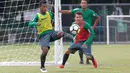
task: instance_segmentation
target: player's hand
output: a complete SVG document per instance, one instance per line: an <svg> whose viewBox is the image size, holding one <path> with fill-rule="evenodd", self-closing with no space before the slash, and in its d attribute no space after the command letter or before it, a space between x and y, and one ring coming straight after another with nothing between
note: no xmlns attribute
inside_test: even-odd
<svg viewBox="0 0 130 73"><path fill-rule="evenodd" d="M38 23L37 22L37 26L40 26L42 24Z"/></svg>
<svg viewBox="0 0 130 73"><path fill-rule="evenodd" d="M95 28L93 25L92 27L93 31Z"/></svg>
<svg viewBox="0 0 130 73"><path fill-rule="evenodd" d="M91 28L94 29L94 27Z"/></svg>

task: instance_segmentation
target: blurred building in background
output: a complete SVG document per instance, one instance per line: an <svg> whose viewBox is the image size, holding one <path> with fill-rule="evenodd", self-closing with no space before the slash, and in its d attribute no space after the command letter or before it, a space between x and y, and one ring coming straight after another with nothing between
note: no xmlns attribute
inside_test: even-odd
<svg viewBox="0 0 130 73"><path fill-rule="evenodd" d="M0 41L6 40L8 39L8 36L4 36L4 35L8 35L8 30L6 30L11 28L11 30L13 33L17 33L20 34L15 37L17 38L21 37L25 38L25 37L29 39L32 32L30 28L29 31L30 29L30 34L27 34L26 36L26 30L23 30L23 28L28 28L28 24L29 20L33 18L34 14L38 12L39 11L38 8L39 8L38 4L39 0L11 0L5 1L7 0L1 0L0 3L0 34ZM88 1L89 6L87 7L93 10L100 16L100 20L98 25L97 26L95 30L96 34L94 41L97 42L106 42L106 16L109 15L130 15L130 0L88 0ZM109 40L114 41L120 41L120 39L124 41L130 41L130 23L128 22L119 22L111 20L110 21L110 34L112 38ZM62 9L68 9L70 10L74 8L80 7L79 2L80 4L80 0L61 0L62 5ZM69 30L68 30L73 20L73 15L67 14L69 15L63 14L62 15L62 20L63 30L67 32L69 32ZM120 29L120 25L128 30L117 34L118 30L118 25ZM54 6L53 8L54 2L54 0L48 0L50 4L52 4L52 6L50 8L51 11L54 12ZM126 21L129 21L130 19L130 18L122 18ZM15 29L15 28L18 30L17 32ZM28 39L25 40L28 41ZM124 37L126 38L121 38ZM22 42L22 39L21 40Z"/></svg>

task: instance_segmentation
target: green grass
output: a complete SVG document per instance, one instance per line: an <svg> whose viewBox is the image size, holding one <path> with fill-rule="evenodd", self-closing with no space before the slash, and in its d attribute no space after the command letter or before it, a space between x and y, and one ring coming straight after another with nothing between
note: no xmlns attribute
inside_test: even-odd
<svg viewBox="0 0 130 73"><path fill-rule="evenodd" d="M50 66L46 66L48 73L130 73L130 45L93 45L93 53L95 57L97 60L98 64L98 68L96 69L91 65L85 65L87 64L81 65L79 63L79 57L77 52L75 55L70 55L68 62L64 69L59 69L55 68L57 67L56 65ZM0 46L0 62L3 61L11 61L15 59L18 61L32 61L36 60L39 61L40 52L39 45L35 45L35 47L31 45L22 45L24 46L17 45L11 46L13 45L8 45L4 46ZM0 73L41 73L39 69L39 66L21 66L0 66ZM52 54L50 53L47 58L52 58ZM68 45L66 47L65 45L64 52L67 49ZM51 52L53 51L52 47L49 52ZM84 59L85 61L85 56Z"/></svg>

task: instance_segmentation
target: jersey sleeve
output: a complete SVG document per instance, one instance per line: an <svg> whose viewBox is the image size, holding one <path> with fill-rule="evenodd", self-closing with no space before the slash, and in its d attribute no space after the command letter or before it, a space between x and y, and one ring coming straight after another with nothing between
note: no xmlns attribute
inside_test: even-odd
<svg viewBox="0 0 130 73"><path fill-rule="evenodd" d="M93 17L97 17L99 15L92 10L91 12Z"/></svg>
<svg viewBox="0 0 130 73"><path fill-rule="evenodd" d="M95 32L94 34L94 31L88 23L85 23L84 25L84 29L88 31L89 31L90 35L86 41L85 40L84 44L88 45L92 43L94 36Z"/></svg>
<svg viewBox="0 0 130 73"><path fill-rule="evenodd" d="M37 13L29 23L28 25L29 27L33 27L37 25L38 19L38 15Z"/></svg>
<svg viewBox="0 0 130 73"><path fill-rule="evenodd" d="M73 15L80 10L78 9L80 8L76 8L71 10L70 11Z"/></svg>

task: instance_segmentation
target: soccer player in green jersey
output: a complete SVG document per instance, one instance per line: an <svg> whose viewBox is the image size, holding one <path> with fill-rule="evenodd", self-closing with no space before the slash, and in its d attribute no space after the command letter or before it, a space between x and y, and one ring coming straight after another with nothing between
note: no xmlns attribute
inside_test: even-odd
<svg viewBox="0 0 130 73"><path fill-rule="evenodd" d="M54 31L52 25L51 21L52 17L52 15L50 11L48 11L48 7L47 9L48 3L46 1L42 0L39 2L40 10L35 16L29 23L28 25L31 27L35 27L37 30L37 32L41 48L42 52L40 59L41 61L41 66L40 71L43 72L47 72L46 68L45 70L45 65L44 65L45 63L47 54L50 48L50 42L54 41L58 39L59 39L64 36L64 37L68 37L71 38L71 36L68 36L70 35L62 31Z"/></svg>
<svg viewBox="0 0 130 73"><path fill-rule="evenodd" d="M58 11L64 14L73 14L73 15L77 12L81 12L83 17L83 20L87 22L90 26L92 26L93 29L95 29L96 25L97 25L99 20L99 16L92 10L86 7L88 6L88 5L86 0L81 0L80 7L81 5L81 8L77 8L70 10L60 10ZM83 52L81 51L79 51L80 60L80 64L83 64ZM92 24L92 17L95 17L96 18L94 24ZM87 58L86 63L86 64L90 64L89 60ZM90 50L91 48L91 46L92 45L87 46L89 47ZM91 49L90 51L91 54Z"/></svg>
<svg viewBox="0 0 130 73"><path fill-rule="evenodd" d="M69 57L70 52L71 53L73 54L78 50L82 50L84 54L85 54L88 59L92 61L94 68L97 68L97 64L95 59L91 53L89 52L90 48L89 50L88 45L90 45L91 44L94 37L94 32L92 28L91 27L87 22L83 21L82 13L81 12L77 12L75 15L75 19L74 17L75 21L74 20L73 24L77 24L81 27L80 28L75 37L75 39L74 44L73 42L65 53L63 57L63 60L62 65L58 66L58 68L64 68L65 64Z"/></svg>

